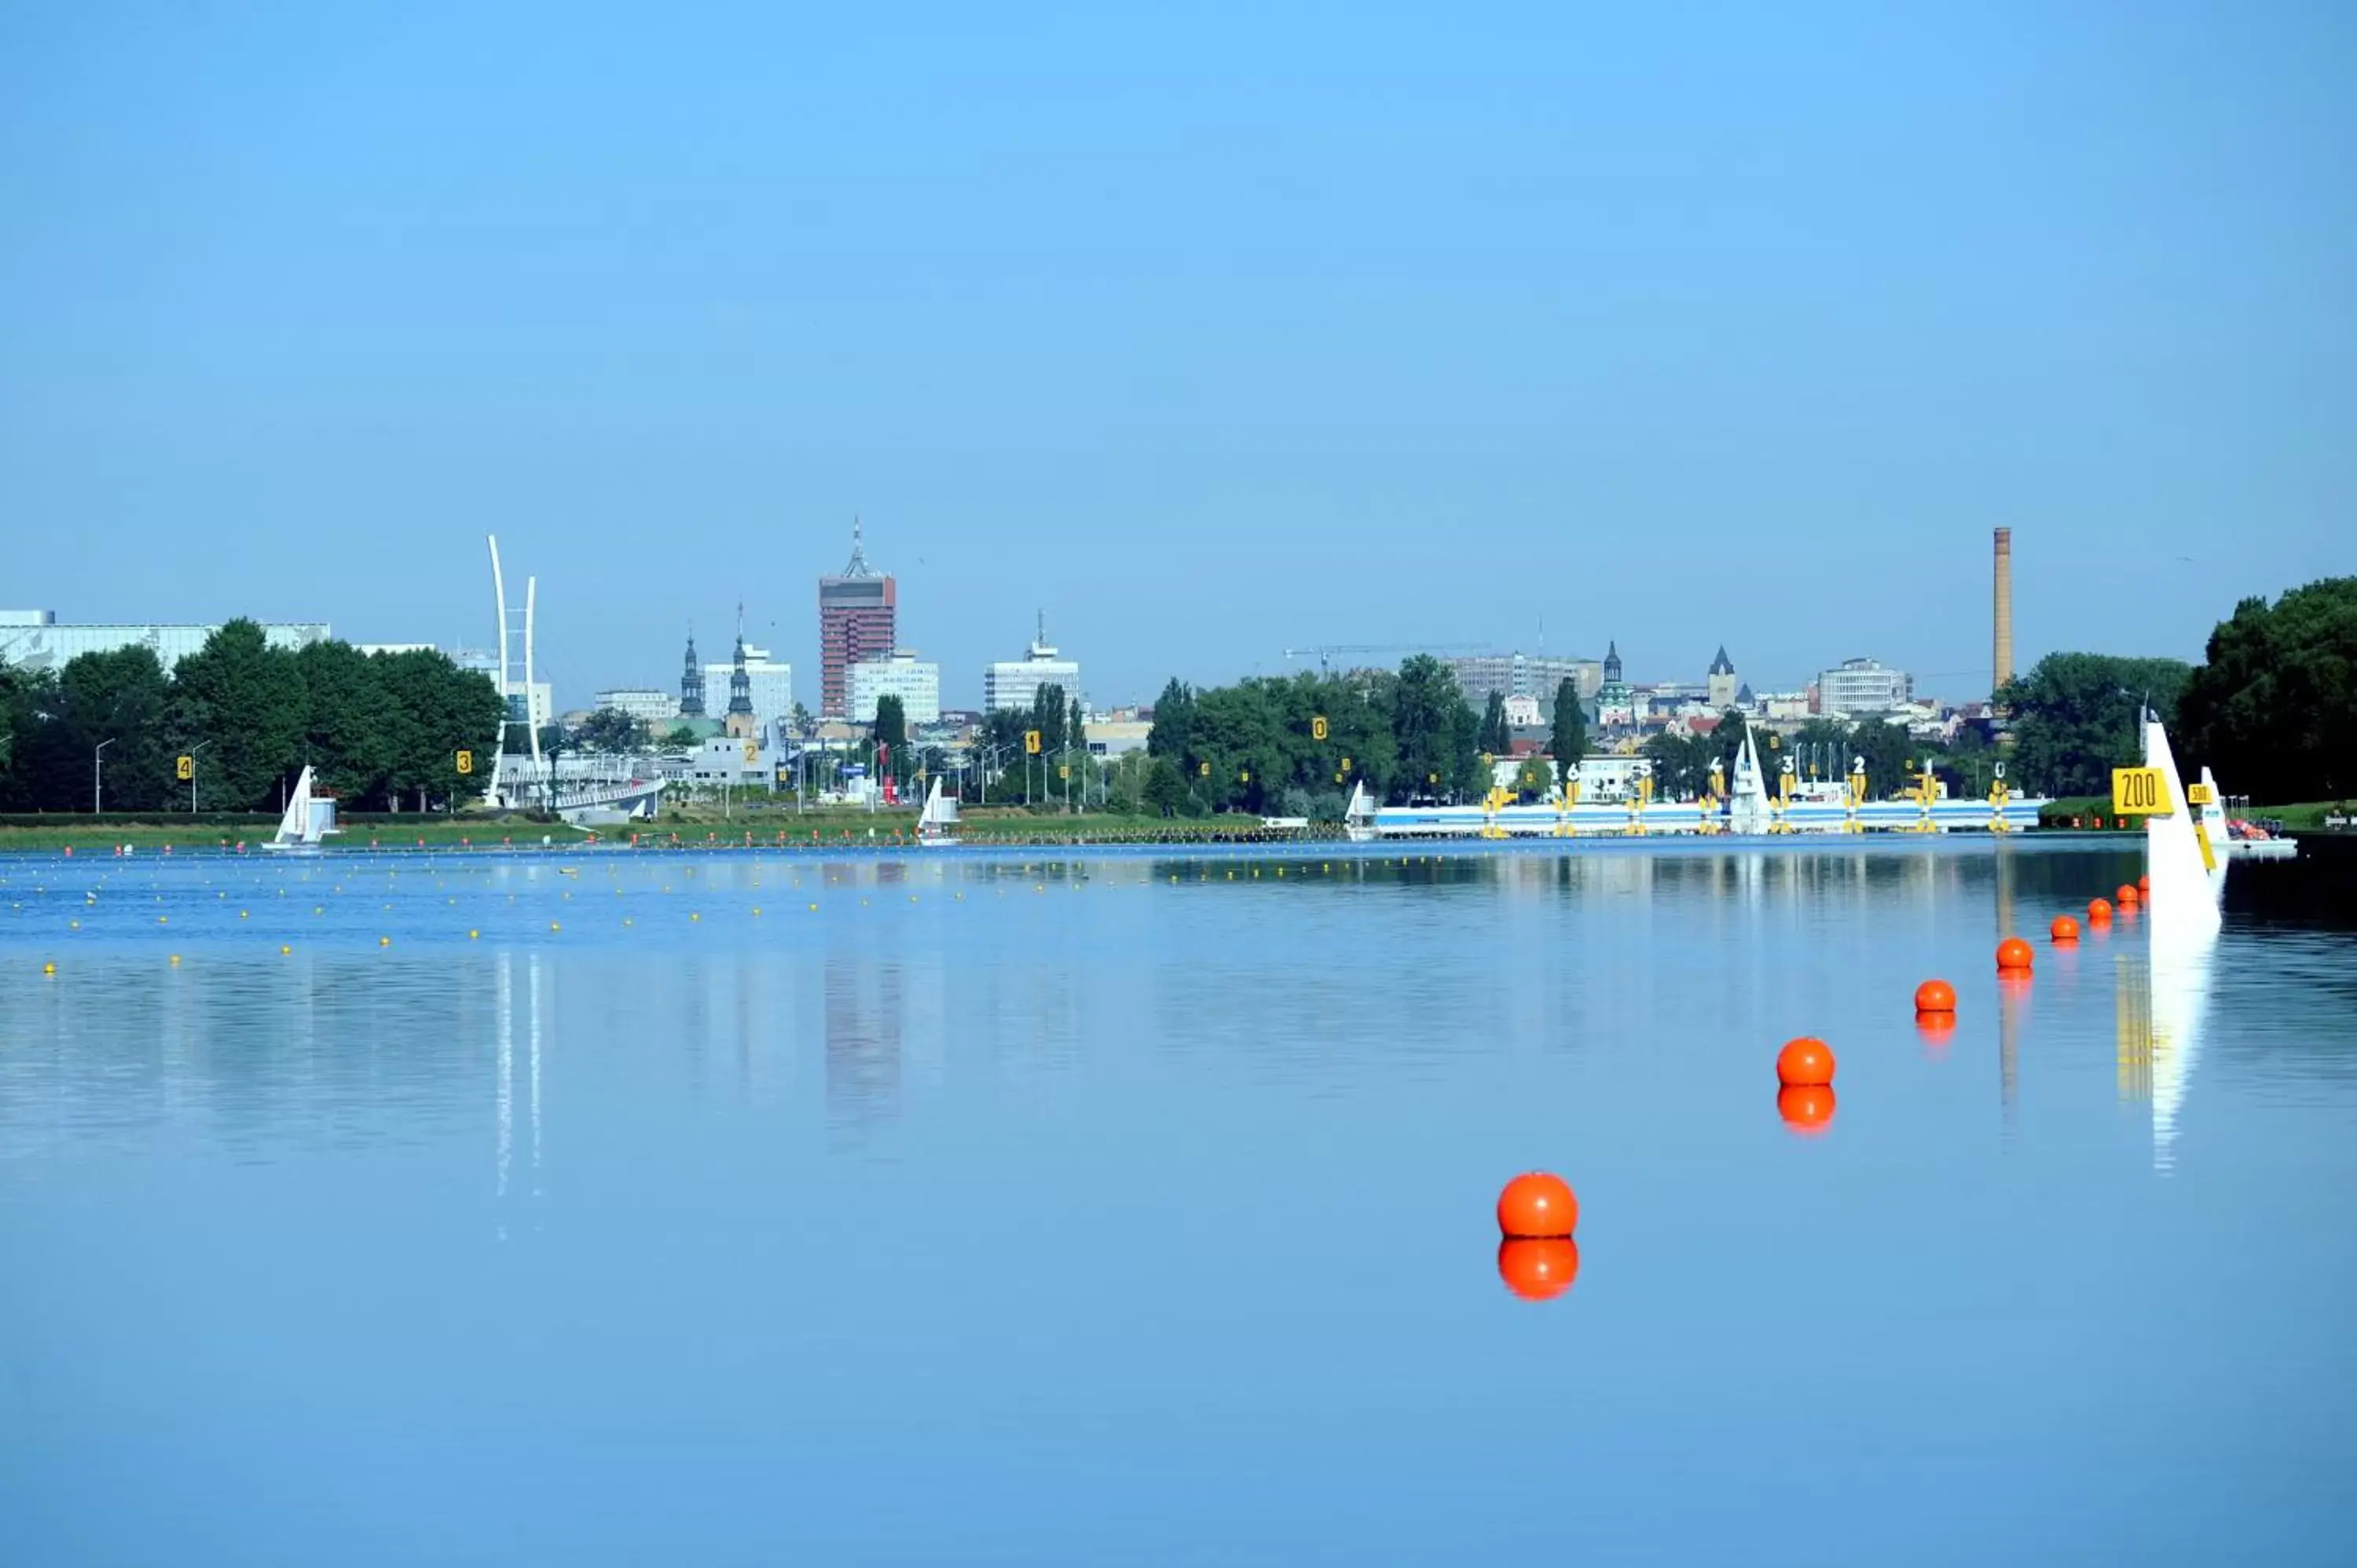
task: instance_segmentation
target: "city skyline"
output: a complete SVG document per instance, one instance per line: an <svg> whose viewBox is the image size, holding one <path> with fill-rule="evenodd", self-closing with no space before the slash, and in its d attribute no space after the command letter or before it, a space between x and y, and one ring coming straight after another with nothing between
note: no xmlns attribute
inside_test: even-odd
<svg viewBox="0 0 2357 1568"><path fill-rule="evenodd" d="M2357 55L2357 16L2318 7L2297 26L2154 24L2125 8L2005 6L1855 20L1521 14L1514 46L1375 11L1340 38L1307 16L1255 16L1243 58L1216 24L1103 56L1094 32L1038 50L971 16L906 20L744 15L730 50L614 16L516 6L456 29L425 14L393 28L354 16L186 12L133 29L75 9L0 14L0 190L18 221L0 272L0 487L15 601L84 622L326 619L355 640L488 641L471 555L490 531L541 569L546 668L571 693L650 681L676 664L683 619L719 631L742 598L751 637L818 680L806 593L857 512L910 594L909 629L962 706L1044 603L1104 701L1286 670L1283 648L1323 641L1466 642L1592 657L1612 637L1642 671L1682 678L1723 642L1761 688L1867 654L1962 698L1989 678L1988 531L2014 529L2016 662L2068 648L2191 659L2235 601L2349 570L2353 243L2333 159L2357 116L2339 85ZM317 577L322 547L368 552L368 570ZM774 72L774 60L888 59L875 69ZM432 122L393 109L434 81Z"/></svg>

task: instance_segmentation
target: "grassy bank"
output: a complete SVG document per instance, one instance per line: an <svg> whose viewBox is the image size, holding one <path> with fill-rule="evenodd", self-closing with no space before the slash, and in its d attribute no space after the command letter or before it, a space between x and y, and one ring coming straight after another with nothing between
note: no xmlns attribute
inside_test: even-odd
<svg viewBox="0 0 2357 1568"><path fill-rule="evenodd" d="M2238 815L2282 822L2287 830L2310 832L2331 831L2323 829L2323 817L2334 813L2357 817L2357 801L2319 801L2276 805L2255 805ZM2040 811L2041 826L2068 828L2075 817L2083 826L2091 825L2100 817L2106 831L2112 830L2119 820L2111 815L2111 800L2107 795L2058 799ZM2138 830L2142 820L2132 819Z"/></svg>

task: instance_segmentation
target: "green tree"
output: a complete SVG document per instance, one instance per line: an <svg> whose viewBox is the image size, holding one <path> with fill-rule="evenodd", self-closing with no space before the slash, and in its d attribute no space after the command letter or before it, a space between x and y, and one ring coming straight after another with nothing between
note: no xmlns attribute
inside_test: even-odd
<svg viewBox="0 0 2357 1568"><path fill-rule="evenodd" d="M455 760L459 750L473 751L479 759L497 743L506 721L507 706L490 675L462 669L438 650L423 650L372 656L395 711L393 760L385 779L389 804L414 803L423 808L438 800L455 807L489 786L489 769L479 767L474 775L458 775Z"/></svg>
<svg viewBox="0 0 2357 1568"><path fill-rule="evenodd" d="M1503 694L1493 691L1489 694L1477 736L1477 749L1495 757L1505 757L1511 753L1511 728L1506 718Z"/></svg>
<svg viewBox="0 0 2357 1568"><path fill-rule="evenodd" d="M331 639L306 646L293 656L305 689L304 755L316 769L318 781L327 789L365 809L382 809L388 802L388 781L396 763L404 716L385 680L385 665L344 642ZM200 789L206 774L200 761L199 771Z"/></svg>
<svg viewBox="0 0 2357 1568"><path fill-rule="evenodd" d="M2141 710L2147 701L2168 724L2191 671L2182 661L2166 659L2136 659L2078 652L2047 654L2029 673L2016 678L1996 693L1996 703L2013 714L2013 782L2033 792L2055 796L2108 794L2112 768L2139 763L2142 755Z"/></svg>
<svg viewBox="0 0 2357 1568"><path fill-rule="evenodd" d="M698 732L693 725L683 723L673 725L666 734L662 744L667 749L683 750L693 748L698 744Z"/></svg>
<svg viewBox="0 0 2357 1568"><path fill-rule="evenodd" d="M1465 699L1454 671L1431 655L1416 654L1403 661L1393 694L1393 724L1401 775L1391 794L1397 800L1431 791L1459 800L1482 794L1487 788L1478 745L1480 720Z"/></svg>
<svg viewBox="0 0 2357 1568"><path fill-rule="evenodd" d="M226 810L275 809L282 784L301 763L309 718L307 692L294 654L269 646L259 624L240 617L214 632L200 650L178 661L171 682L170 727L185 745L210 742L203 757L204 793Z"/></svg>
<svg viewBox="0 0 2357 1568"><path fill-rule="evenodd" d="M898 694L887 693L878 697L876 715L871 727L871 739L876 743L892 747L896 754L907 745L907 730L904 703Z"/></svg>
<svg viewBox="0 0 2357 1568"><path fill-rule="evenodd" d="M1645 739L1639 752L1651 762L1655 799L1681 799L1699 797L1709 783L1709 762L1717 758L1717 746L1711 739L1668 728Z"/></svg>
<svg viewBox="0 0 2357 1568"><path fill-rule="evenodd" d="M1555 782L1553 769L1545 760L1534 757L1524 759L1516 775L1514 786L1518 798L1523 801L1544 800L1548 796Z"/></svg>
<svg viewBox="0 0 2357 1568"><path fill-rule="evenodd" d="M2207 761L2224 786L2269 804L2287 804L2357 794L2357 576L2321 580L2286 593L2270 607L2262 598L2246 598L2211 634L2202 665L2190 673L2178 711L2184 731L2178 756L2190 768Z"/></svg>
<svg viewBox="0 0 2357 1568"><path fill-rule="evenodd" d="M1926 746L1912 739L1903 726L1878 719L1857 724L1846 740L1854 760L1863 758L1867 780L1867 794L1869 799L1886 799L1911 782L1908 766L1910 761L1921 762L1927 753Z"/></svg>
<svg viewBox="0 0 2357 1568"><path fill-rule="evenodd" d="M1567 677L1559 682L1555 694L1549 749L1555 759L1557 787L1567 784L1587 751L1587 740L1584 708L1575 681Z"/></svg>
<svg viewBox="0 0 2357 1568"><path fill-rule="evenodd" d="M1186 683L1175 677L1168 682L1156 703L1146 749L1149 756L1159 758L1169 758L1176 764L1189 755L1189 733L1194 709L1194 693Z"/></svg>
<svg viewBox="0 0 2357 1568"><path fill-rule="evenodd" d="M594 711L582 723L575 736L576 745L584 752L608 755L625 755L643 750L649 744L648 725L609 706Z"/></svg>
<svg viewBox="0 0 2357 1568"><path fill-rule="evenodd" d="M174 750L167 723L168 688L156 654L143 646L76 656L53 678L37 680L27 692L26 722L17 759L31 806L42 810L88 811L92 805L93 754L103 742L103 804L109 810L147 810L169 803Z"/></svg>

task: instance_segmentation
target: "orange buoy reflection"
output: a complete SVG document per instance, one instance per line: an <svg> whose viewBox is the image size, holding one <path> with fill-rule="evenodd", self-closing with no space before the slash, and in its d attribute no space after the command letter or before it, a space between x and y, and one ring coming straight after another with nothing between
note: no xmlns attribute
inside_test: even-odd
<svg viewBox="0 0 2357 1568"><path fill-rule="evenodd" d="M1501 1233L1510 1238L1566 1238L1576 1230L1578 1213L1577 1200L1566 1181L1551 1173L1529 1172L1513 1177L1501 1191L1497 1205L1497 1219Z"/></svg>
<svg viewBox="0 0 2357 1568"><path fill-rule="evenodd" d="M1510 1292L1522 1299L1534 1301L1552 1299L1570 1288L1580 1268L1577 1243L1569 1238L1508 1238L1501 1240L1497 1256L1498 1273Z"/></svg>
<svg viewBox="0 0 2357 1568"><path fill-rule="evenodd" d="M1832 1086L1828 1084L1788 1085L1779 1091L1777 1101L1780 1115L1794 1132L1810 1136L1821 1134L1830 1124L1836 1108L1836 1098Z"/></svg>
<svg viewBox="0 0 2357 1568"><path fill-rule="evenodd" d="M1953 1012L1918 1014L1916 1026L1919 1038L1928 1047L1943 1050L1951 1044L1956 1032L1957 1022Z"/></svg>

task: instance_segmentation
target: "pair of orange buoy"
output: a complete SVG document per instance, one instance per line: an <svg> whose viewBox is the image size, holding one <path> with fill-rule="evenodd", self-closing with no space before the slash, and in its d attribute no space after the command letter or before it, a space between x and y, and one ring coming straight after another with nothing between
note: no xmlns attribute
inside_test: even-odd
<svg viewBox="0 0 2357 1568"><path fill-rule="evenodd" d="M2070 915L2059 915L2052 919L2050 928L2050 938L2052 942L2059 945L2070 945L2077 942L2081 935L2081 929L2077 920Z"/></svg>
<svg viewBox="0 0 2357 1568"><path fill-rule="evenodd" d="M1496 1211L1502 1237L1496 1262L1501 1279L1513 1294L1526 1300L1547 1300L1563 1294L1572 1284L1579 1268L1579 1253L1572 1236L1578 1216L1578 1203L1569 1185L1553 1173L1531 1172L1512 1177L1499 1196Z"/></svg>
<svg viewBox="0 0 2357 1568"><path fill-rule="evenodd" d="M2027 975L2034 967L2034 951L2027 941L2018 937L2008 937L1998 945L1996 954L1996 968L2000 972Z"/></svg>
<svg viewBox="0 0 2357 1568"><path fill-rule="evenodd" d="M1830 1124L1837 1103L1832 1085L1835 1069L1835 1055L1824 1040L1804 1036L1789 1041L1778 1054L1777 1068L1780 1088L1777 1102L1780 1114L1791 1129L1809 1136L1821 1133Z"/></svg>

